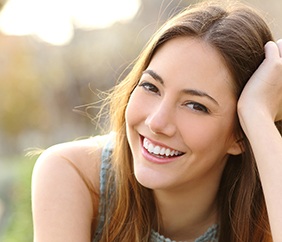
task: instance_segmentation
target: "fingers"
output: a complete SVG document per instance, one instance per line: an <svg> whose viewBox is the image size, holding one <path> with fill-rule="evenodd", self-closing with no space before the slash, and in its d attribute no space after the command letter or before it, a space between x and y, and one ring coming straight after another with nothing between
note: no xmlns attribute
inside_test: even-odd
<svg viewBox="0 0 282 242"><path fill-rule="evenodd" d="M281 51L282 53L282 39L276 42L270 41L265 44L265 57L266 59L271 58L281 58L282 55Z"/></svg>
<svg viewBox="0 0 282 242"><path fill-rule="evenodd" d="M280 54L280 58L282 58L282 39L280 39L276 42L279 49Z"/></svg>

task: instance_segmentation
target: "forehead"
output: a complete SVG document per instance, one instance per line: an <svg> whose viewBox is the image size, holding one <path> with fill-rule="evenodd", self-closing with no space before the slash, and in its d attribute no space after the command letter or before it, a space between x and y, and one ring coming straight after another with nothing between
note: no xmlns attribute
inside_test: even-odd
<svg viewBox="0 0 282 242"><path fill-rule="evenodd" d="M224 59L216 49L203 40L198 38L184 37L179 37L168 41L158 48L151 60L147 69L152 69L158 73L165 81L173 80L178 82L183 86L188 85L199 89L212 91L216 94L221 90L232 95L234 94L233 85L233 79Z"/></svg>

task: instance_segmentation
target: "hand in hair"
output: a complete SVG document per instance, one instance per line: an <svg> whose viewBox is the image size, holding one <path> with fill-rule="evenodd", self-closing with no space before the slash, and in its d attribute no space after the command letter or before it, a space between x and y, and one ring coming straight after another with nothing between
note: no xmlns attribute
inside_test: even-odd
<svg viewBox="0 0 282 242"><path fill-rule="evenodd" d="M259 115L258 118L262 117L266 118L270 118L275 121L282 120L282 38L276 42L269 41L265 46L265 58L264 60L255 73L251 77L243 91L239 100L238 105L239 116L243 122L246 117ZM244 129L244 122L241 123Z"/></svg>

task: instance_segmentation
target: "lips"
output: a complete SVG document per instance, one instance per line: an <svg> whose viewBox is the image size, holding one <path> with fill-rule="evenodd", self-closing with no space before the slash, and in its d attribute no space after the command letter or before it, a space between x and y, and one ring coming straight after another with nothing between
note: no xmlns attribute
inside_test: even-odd
<svg viewBox="0 0 282 242"><path fill-rule="evenodd" d="M171 149L173 148L164 147L158 144L154 144L153 142L148 139L144 137L143 140L143 145L144 149L146 149L149 153L154 155L160 158L170 158L180 156L184 154L183 152L177 150Z"/></svg>

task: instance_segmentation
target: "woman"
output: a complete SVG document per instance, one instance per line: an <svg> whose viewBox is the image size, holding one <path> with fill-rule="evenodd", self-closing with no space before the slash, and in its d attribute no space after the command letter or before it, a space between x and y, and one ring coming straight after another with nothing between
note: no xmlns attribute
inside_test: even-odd
<svg viewBox="0 0 282 242"><path fill-rule="evenodd" d="M282 106L282 41L273 42L270 30L260 15L244 5L224 6L220 3L204 3L184 10L165 24L152 38L139 57L129 75L117 86L109 97L112 125L110 135L58 145L45 151L38 160L33 173L33 197L34 241L216 241L222 242L249 241L281 241L282 214L280 210L281 201L282 143L281 134Z"/></svg>

